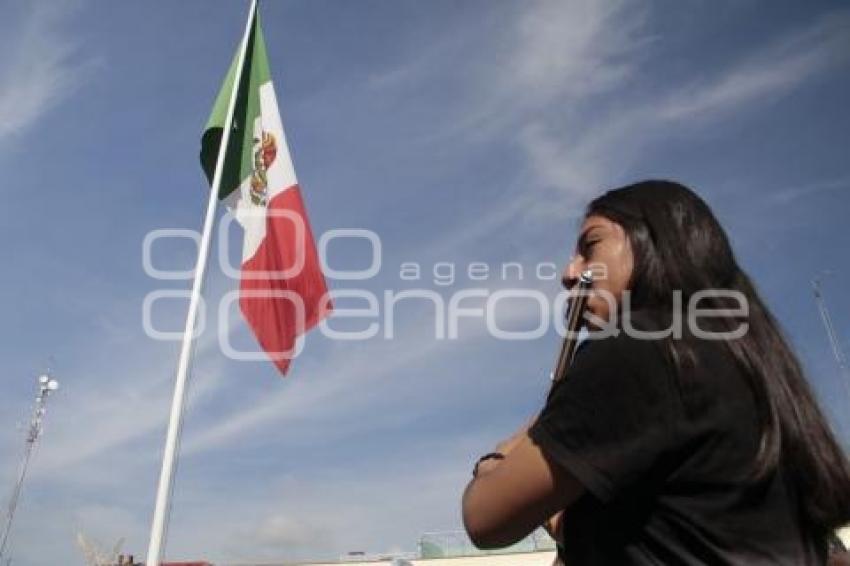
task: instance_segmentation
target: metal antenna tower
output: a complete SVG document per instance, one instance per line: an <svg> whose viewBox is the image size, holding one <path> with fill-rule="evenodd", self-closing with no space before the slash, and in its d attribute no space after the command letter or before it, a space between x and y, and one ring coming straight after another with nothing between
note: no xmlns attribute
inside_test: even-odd
<svg viewBox="0 0 850 566"><path fill-rule="evenodd" d="M845 391L850 399L850 372L848 369L848 364L833 324L832 319L824 299L821 287L821 275L812 280L813 291L823 323L825 328L837 363L840 369L841 378ZM828 271L823 274L828 275Z"/></svg>
<svg viewBox="0 0 850 566"><path fill-rule="evenodd" d="M2 561L7 548L8 540L14 516L20 496L27 471L28 465L36 442L42 434L43 428L43 421L46 410L46 402L49 394L57 389L59 385L57 381L48 372L38 378L38 384L39 390L36 398L35 405L26 438L26 445L18 477L9 504L0 542L0 561Z"/></svg>

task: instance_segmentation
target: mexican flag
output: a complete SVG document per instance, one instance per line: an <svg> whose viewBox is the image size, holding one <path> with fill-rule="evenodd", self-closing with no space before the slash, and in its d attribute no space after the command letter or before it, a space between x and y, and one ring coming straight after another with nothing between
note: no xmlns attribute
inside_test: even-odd
<svg viewBox="0 0 850 566"><path fill-rule="evenodd" d="M314 240L288 148L271 78L259 16L256 12L247 41L243 67L237 88L233 120L220 183L219 196L244 229L240 289L240 308L261 345L284 375L295 352L295 339L314 326L330 313L331 307ZM201 162L208 179L212 182L239 60L238 51L218 95L202 137Z"/></svg>

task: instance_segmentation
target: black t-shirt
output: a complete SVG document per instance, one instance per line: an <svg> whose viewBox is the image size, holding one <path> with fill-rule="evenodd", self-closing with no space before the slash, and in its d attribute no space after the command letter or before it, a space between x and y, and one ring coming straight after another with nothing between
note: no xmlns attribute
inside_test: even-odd
<svg viewBox="0 0 850 566"><path fill-rule="evenodd" d="M753 394L722 341L693 342L697 363L693 369L676 373L667 361L661 341L636 339L621 332L617 337L586 341L580 349L566 379L555 386L539 419L529 433L545 454L574 476L587 491L564 512L564 556L567 566L604 565L800 565L825 564L826 541L801 525L792 490L788 488L780 468L770 481L757 487L743 480L753 461L759 442Z"/></svg>

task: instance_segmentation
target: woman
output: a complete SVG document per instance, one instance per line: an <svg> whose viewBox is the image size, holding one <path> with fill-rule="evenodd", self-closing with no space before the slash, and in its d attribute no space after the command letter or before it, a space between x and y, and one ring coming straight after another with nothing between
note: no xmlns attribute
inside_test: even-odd
<svg viewBox="0 0 850 566"><path fill-rule="evenodd" d="M544 522L560 544L562 558L568 566L650 564L825 564L827 538L834 529L850 521L850 467L815 400L797 360L750 281L737 264L727 237L707 205L687 187L669 181L646 181L605 193L588 206L574 258L565 270L564 285L572 286L581 272L591 268L595 277L587 304L590 338L582 344L566 379L555 385L540 416L480 460L463 498L463 521L475 545L486 548L512 545Z"/></svg>

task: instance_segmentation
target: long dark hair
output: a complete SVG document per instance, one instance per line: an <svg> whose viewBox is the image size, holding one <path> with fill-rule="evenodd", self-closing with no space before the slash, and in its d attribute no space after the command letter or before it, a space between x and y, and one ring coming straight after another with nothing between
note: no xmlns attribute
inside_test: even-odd
<svg viewBox="0 0 850 566"><path fill-rule="evenodd" d="M610 191L590 203L585 214L603 216L622 226L630 242L634 259L634 267L629 287L632 308L665 309L672 307L673 290L680 290L684 305L696 291L711 289L735 290L743 294L749 303L748 331L739 338L726 340L725 344L747 377L755 399L760 432L760 441L749 478L752 482L761 482L771 477L781 465L792 485L807 523L816 528L833 529L850 521L850 465L817 404L796 357L783 335L777 322L762 301L750 279L738 265L726 234L706 203L687 187L671 181L649 180ZM681 371L694 354L687 341L667 339L667 350L672 363ZM741 322L722 316L713 322L718 330L736 328ZM717 296L700 303L700 307L729 308L729 301Z"/></svg>

